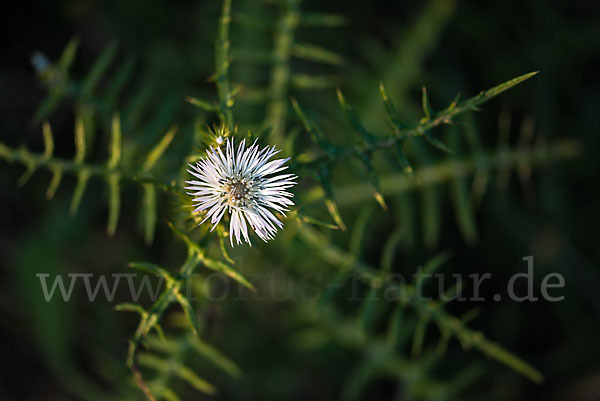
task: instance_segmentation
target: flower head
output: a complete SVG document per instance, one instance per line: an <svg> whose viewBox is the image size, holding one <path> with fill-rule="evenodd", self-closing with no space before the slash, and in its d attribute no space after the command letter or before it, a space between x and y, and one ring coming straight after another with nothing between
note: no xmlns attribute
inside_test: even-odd
<svg viewBox="0 0 600 401"><path fill-rule="evenodd" d="M230 241L233 246L234 237L237 244L241 244L243 238L249 245L248 224L264 242L274 238L277 229L284 226L272 212L274 211L284 214L293 203L291 199L294 195L285 190L295 185L296 176L292 174L276 174L288 168L284 164L290 158L269 160L279 152L274 146L260 149L256 142L247 148L245 140L241 141L236 150L233 139L227 138L224 144L224 151L219 147L208 149L206 157L190 165L189 173L198 179L186 181L188 194L192 196L196 213L206 211L206 215L200 224L209 219L215 228L226 213L230 214Z"/></svg>

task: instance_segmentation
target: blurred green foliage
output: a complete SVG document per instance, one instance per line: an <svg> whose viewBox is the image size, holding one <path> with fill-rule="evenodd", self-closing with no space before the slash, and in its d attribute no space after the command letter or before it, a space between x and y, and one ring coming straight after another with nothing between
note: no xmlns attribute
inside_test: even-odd
<svg viewBox="0 0 600 401"><path fill-rule="evenodd" d="M594 230L599 220L596 174L600 167L592 149L598 146L599 7L591 2L459 2L448 0L373 3L272 0L228 0L200 2L58 2L13 9L3 15L11 39L3 53L0 155L2 160L1 293L3 356L0 398L69 400L214 399L398 399L421 400L484 399L592 399L598 395L599 259ZM240 137L248 133L283 149L301 180L284 230L273 243L229 249L223 229L210 234L190 216L189 201L182 191L186 163L197 159L212 136L207 127L219 122ZM112 300L88 301L84 288L76 287L70 302L44 300L37 274L122 274L132 267L164 279L161 298L132 300L123 285ZM421 285L435 295L435 285L415 274L419 266L449 276L445 290L451 292L451 274L492 273L482 290L486 302L446 303L442 300L391 302L381 296L397 288L385 278L392 273L406 276L409 294ZM564 302L491 302L514 273L523 272L527 255L534 255L536 289L546 273L559 272L565 277ZM463 114L527 78L479 92L530 70L541 73L485 105L483 112ZM115 314L113 308L139 313L139 326L132 314Z"/></svg>

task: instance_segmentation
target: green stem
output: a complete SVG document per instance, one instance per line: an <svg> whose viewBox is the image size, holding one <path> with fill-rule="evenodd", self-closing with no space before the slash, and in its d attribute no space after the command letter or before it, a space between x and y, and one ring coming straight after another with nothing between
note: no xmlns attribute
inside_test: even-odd
<svg viewBox="0 0 600 401"><path fill-rule="evenodd" d="M282 15L277 25L274 35L274 65L271 74L269 92L270 101L267 108L267 115L266 120L271 129L270 139L272 144L282 144L284 140L285 128L285 121L287 105L287 99L290 77L290 62L292 50L294 42L294 32L300 20L299 10L300 0L288 0L284 2Z"/></svg>
<svg viewBox="0 0 600 401"><path fill-rule="evenodd" d="M230 47L229 34L229 30L231 19L231 0L223 0L222 11L219 23L218 34L215 56L216 84L220 103L219 107L221 120L231 132L234 128L234 124L232 108L234 103L229 80L228 71L230 63L229 52Z"/></svg>

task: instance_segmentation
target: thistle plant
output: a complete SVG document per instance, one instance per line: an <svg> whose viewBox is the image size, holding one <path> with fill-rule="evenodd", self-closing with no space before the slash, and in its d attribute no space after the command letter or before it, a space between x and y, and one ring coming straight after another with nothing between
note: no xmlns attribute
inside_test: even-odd
<svg viewBox="0 0 600 401"><path fill-rule="evenodd" d="M231 80L230 68L252 57L229 40L232 21L244 29L258 24L250 17L232 14L232 0L223 0L217 33L213 81L217 92L211 101L189 95L187 107L199 113L193 121L176 121L155 144L144 149L134 133L123 130L123 113L98 106L101 102L92 100L95 87L116 54L112 45L98 60L75 99L75 154L72 160L55 157L52 127L47 120L58 103L71 92L69 69L79 42L70 42L57 63L45 67L47 74L59 76L49 86L49 95L36 114L35 121L43 121L41 128L46 150L37 154L24 147L13 149L0 142L0 158L25 166L21 186L39 169L50 170L52 177L46 196L52 199L65 175L74 175L77 180L71 204L72 215L77 213L90 179L106 182L108 207L107 234L114 235L119 224L122 185L138 185L142 191L144 237L149 246L153 241L160 198L167 198L177 206L166 212L171 236L184 244L185 254L177 270L149 262L131 262L130 267L158 277L165 283L159 296L147 308L137 303L122 303L114 309L139 314L139 323L130 339L126 364L147 400L179 400L169 380L173 377L186 382L199 392L213 394L219 389L183 363L189 348L237 381L244 370L203 339L206 316L197 312L209 303L205 293L194 291L201 299L194 299L184 290L192 276L206 277L208 272L217 272L253 293L261 291L238 266L241 259L253 257L248 248L253 234L266 243L252 249L265 259L277 263L285 259L275 248L292 249L306 253L307 267L298 262L298 276L309 275L314 269L311 260L325 262L317 269L328 277L319 287L318 303L296 301L290 314L333 341L356 351L359 357L349 383L339 391L343 399L357 399L371 381L382 375L405 382L414 396L422 386L446 386L430 372L429 355L442 360L452 337L465 349L474 349L536 383L543 381L543 374L524 360L467 325L474 315L453 316L443 300L421 301L414 292L426 279L421 274L405 288L409 296L401 301L372 301L375 295L399 289L387 279L401 263L396 256L416 212L405 204L409 191L423 191L423 229L427 244L434 246L441 219L435 205L438 195L432 188L448 182L458 227L467 243L477 239L476 208L464 180L474 174L486 182L491 171L514 168L528 169L574 156L578 150L572 141L484 151L465 116L499 95L535 76L537 72L526 73L461 101L459 95L440 111L432 107L427 89L423 88L420 103L423 115L413 122L403 120L404 111L397 107L382 81L379 86L379 108L387 118L388 132L369 128L341 90L337 89L338 114L347 120L317 121L318 111L302 99L303 90L324 90L329 96L340 82L338 76L305 74L292 70L291 59L298 58L337 67L344 61L334 52L315 45L295 41L295 29L308 26L332 29L347 22L341 16L303 12L298 0L275 1L280 19L274 27L274 48L260 60L270 71L270 81L261 89ZM372 196L387 216L403 216L385 239L382 233L379 265L362 261L361 249L373 211L367 207ZM90 150L93 118L105 121L109 137L108 159L103 162L85 162ZM335 293L357 276L366 294L357 311L348 305L334 301ZM254 101L264 106L265 116L259 124L240 119L239 103ZM168 149L179 130L192 133L184 154L168 156ZM435 253L425 263L425 273L429 275L451 261L447 253ZM183 336L169 333L167 315L183 317L187 325ZM433 325L440 334L433 352L427 351L426 330ZM352 181L338 182L339 168L351 170ZM326 128L336 125L347 141L337 141ZM427 166L422 155L434 151L439 159ZM465 135L472 153L459 150ZM449 133L450 145L441 138L440 131ZM357 219L346 220L360 204ZM112 94L117 98L120 82L116 82ZM205 127L215 121L214 130ZM175 304L181 312L170 310Z"/></svg>

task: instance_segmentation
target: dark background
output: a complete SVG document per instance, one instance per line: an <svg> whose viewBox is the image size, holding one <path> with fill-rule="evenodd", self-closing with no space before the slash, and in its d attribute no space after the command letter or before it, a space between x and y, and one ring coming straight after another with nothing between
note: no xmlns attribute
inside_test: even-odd
<svg viewBox="0 0 600 401"><path fill-rule="evenodd" d="M443 108L458 91L465 97L521 74L539 69L539 75L487 104L474 117L480 139L489 150L497 145L499 118L510 116L510 143L518 143L524 125L533 123L536 141L551 143L566 138L576 140L581 152L574 158L538 169L525 181L513 173L507 186L491 184L477 213L478 241L470 245L461 237L446 199L440 218L441 234L435 245L427 247L416 233L414 243L402 250L404 264L415 266L438 250L452 248L452 272L493 272L494 279L484 291L489 301L475 305L481 311L473 326L543 371L547 381L538 386L473 351L462 352L456 343L431 374L443 378L471 367L480 374L459 394L463 399L548 400L600 400L600 300L598 288L600 281L598 235L600 194L598 185L600 132L600 6L594 1L416 1L346 2L303 1L301 9L345 15L349 21L344 27L301 29L298 39L332 49L346 59L342 66L320 66L295 59L294 68L333 75L370 127L385 127L376 85L381 79L408 118L416 120L422 84L428 86L433 107ZM35 273L65 274L73 272L120 273L130 260L178 261L177 249L161 224L152 248L145 245L137 227L138 200L136 188L125 188L119 231L113 239L105 236L105 188L92 183L77 217L67 215L74 179L66 178L53 201L43 199L49 175L39 172L21 189L17 184L22 166L0 162L0 341L1 347L0 400L139 399L124 363L128 335L134 330L135 319L115 313L107 302L90 303L75 294L76 302L42 303ZM54 61L71 38L78 35L82 42L71 75L82 76L110 41L118 41L117 63L132 58L135 71L116 107L127 110L129 95L150 85L149 107L129 124L139 141L152 142L171 122L191 120L197 112L182 100L189 94L215 98L209 78L213 70L213 49L220 4L216 1L82 1L5 3L0 14L3 43L0 67L0 141L12 146L24 144L37 151L42 150L41 127L31 119L46 93L29 60L37 49ZM238 303L202 308L207 324L207 337L238 364L246 376L234 385L205 366L198 367L220 388L222 399L337 399L358 356L334 346L308 351L291 345L294 333L287 302L257 300L244 306ZM524 270L526 255L535 255L536 289L544 275L555 271L565 276L564 302L492 302L490 295L502 290L511 275ZM333 89L296 94L329 129L342 121ZM73 151L73 103L67 100L50 117L55 135L57 156L70 157ZM379 247L390 228L384 213L377 210L364 247L365 259L378 261ZM385 378L370 381L361 399L403 399L403 383ZM270 21L278 12L266 2L233 0L234 13L250 13ZM231 79L262 84L269 78L265 71L234 60ZM270 46L269 34L248 35L234 18L232 46ZM286 256L283 250L273 250L270 258L281 272L303 253L298 245ZM250 125L262 117L262 107L238 105L238 115ZM182 139L174 143L175 155L184 154L191 131L183 129ZM182 399L204 399L184 384L178 393ZM163 198L159 221L171 214L172 202ZM351 227L358 207L342 210ZM344 130L332 128L333 135L343 139ZM302 268L293 268L294 274L302 277ZM458 306L459 313L473 306Z"/></svg>

